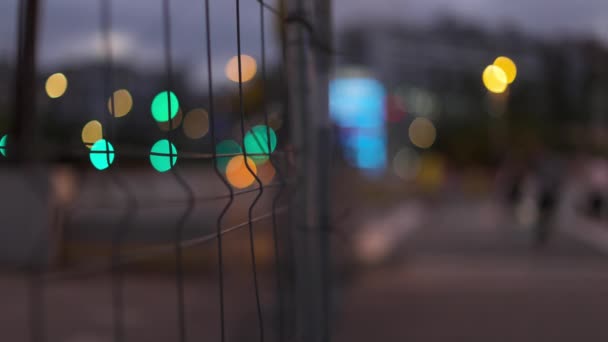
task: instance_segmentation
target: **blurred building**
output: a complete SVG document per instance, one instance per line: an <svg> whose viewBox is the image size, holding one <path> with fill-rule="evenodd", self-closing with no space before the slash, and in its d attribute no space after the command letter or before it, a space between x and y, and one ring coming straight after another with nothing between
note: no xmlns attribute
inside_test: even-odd
<svg viewBox="0 0 608 342"><path fill-rule="evenodd" d="M376 23L350 27L342 33L339 40L339 64L362 66L384 85L389 93L400 98L407 115L403 123L390 123L389 128L389 154L393 154L407 142L407 127L414 117L423 116L433 120L439 131L436 147L454 156L461 154L487 159L494 149L519 144L531 144L539 141L558 145L579 144L590 136L577 137L573 132L585 130L590 126L605 127L608 107L608 99L603 95L607 89L608 49L596 43L569 38L559 41L549 41L523 34L511 28L485 30L472 24L451 18L445 18L429 26L415 26L399 23ZM516 62L518 70L516 81L504 95L489 94L481 81L482 71L499 56L508 56ZM500 127L496 132L493 126Z"/></svg>

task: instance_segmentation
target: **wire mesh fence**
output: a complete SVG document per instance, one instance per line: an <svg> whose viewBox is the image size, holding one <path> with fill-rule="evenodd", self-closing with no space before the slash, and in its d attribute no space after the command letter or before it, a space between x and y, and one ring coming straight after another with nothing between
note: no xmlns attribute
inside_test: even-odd
<svg viewBox="0 0 608 342"><path fill-rule="evenodd" d="M14 197L6 200L3 212L3 235L8 236L0 257L8 267L1 290L8 304L2 315L5 339L31 341L227 340L296 341L310 335L299 317L311 294L299 288L305 270L317 272L320 264L308 264L301 253L306 249L319 262L323 249L298 246L303 235L296 231L315 231L302 220L312 215L301 208L303 190L323 183L302 181L324 164L314 165L316 156L301 150L311 139L296 120L303 120L316 103L295 116L293 100L300 105L310 101L303 89L294 86L301 74L319 66L305 60L296 60L296 53L311 54L311 40L292 43L288 38L296 33L301 36L316 25L308 4L237 0L227 8L233 11L230 18L214 16L213 7L225 9L225 2L209 0L189 2L187 9L197 13L198 32L189 32L186 43L197 47L201 75L195 83L186 81L183 61L176 61L176 28L181 27L172 0L144 4L160 14L154 19L159 33L155 38L158 63L136 71L129 58L116 57L128 47L115 37L122 27L116 9L123 4L110 0L99 0L84 7L93 14L97 51L92 63L82 63L77 59L43 65L38 58L48 29L45 23L46 6L52 8L52 1L24 0L18 2L17 47L8 71L14 67L13 114L3 119L3 188ZM219 37L234 33L231 60L216 51L229 46ZM217 64L223 64L227 80L219 81ZM62 18L68 21L79 14L75 5L74 12ZM317 200L322 198L322 191L315 190Z"/></svg>

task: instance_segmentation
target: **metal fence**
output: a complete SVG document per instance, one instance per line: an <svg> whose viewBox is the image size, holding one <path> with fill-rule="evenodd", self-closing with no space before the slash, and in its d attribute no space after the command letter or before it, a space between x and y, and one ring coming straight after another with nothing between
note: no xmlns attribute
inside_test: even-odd
<svg viewBox="0 0 608 342"><path fill-rule="evenodd" d="M242 11L244 0L235 0L236 42L236 95L233 138L242 144L240 151L224 151L219 144L226 130L221 128L222 113L218 109L227 98L216 85L213 31L216 23L226 19L213 17L210 9L223 1L205 0L193 2L204 10L200 29L188 39L205 50L206 86L194 90L191 103L206 108L208 133L202 141L184 143L176 116L182 116L171 96L180 88L176 75L172 29L175 23L170 0L151 2L146 6L160 6L162 60L159 89L166 117L151 138L134 139L138 129L147 129L142 111L132 113L135 130L126 133L119 115L117 92L124 84L112 37L115 23L112 0L97 0L97 16L103 56L96 81L102 100L91 105L107 115L95 117L102 127L102 139L88 142L70 138L81 134L80 127L56 128L66 121L49 124L48 114L65 107L40 105L44 96L37 63L41 17L47 1L21 0L18 4L18 31L14 78L14 113L6 127L2 178L6 191L20 192L4 206L3 235L8 236L1 255L7 266L26 266L3 274L7 285L0 290L9 301L2 315L6 323L4 336L12 340L44 341L215 340L304 341L329 340L329 213L327 169L330 127L327 113L330 55L320 37L330 37L330 2L289 1L272 4L257 0L257 13ZM246 85L243 41L251 39L241 26L244 16L257 16L260 58L256 86ZM279 63L275 65L271 77L267 57L269 20L278 24ZM230 178L229 163L241 157L241 177L250 179L243 187ZM103 317L103 325L85 321L91 306ZM247 96L257 90L260 100L252 107ZM94 333L81 337L84 324L92 324ZM90 101L64 95L62 102ZM263 180L261 165L275 174ZM130 309L138 301L139 324ZM272 128L272 120L284 123L280 132ZM234 260L248 262L246 268L233 266ZM280 114L270 117L271 100ZM162 311L166 320L158 323L156 311ZM142 271L152 268L158 278ZM255 144L247 146L244 141L252 137ZM238 303L241 299L253 308Z"/></svg>

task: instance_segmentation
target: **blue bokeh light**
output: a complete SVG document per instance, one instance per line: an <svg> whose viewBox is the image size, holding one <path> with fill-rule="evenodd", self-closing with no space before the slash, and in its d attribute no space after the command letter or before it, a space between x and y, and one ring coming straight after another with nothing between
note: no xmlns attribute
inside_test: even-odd
<svg viewBox="0 0 608 342"><path fill-rule="evenodd" d="M386 169L386 135L385 124L386 108L385 104L386 92L383 86L379 81L369 78L343 78L333 80L330 85L330 111L332 119L340 128L341 141L345 149L345 155L348 161L356 167L372 171L380 171Z"/></svg>

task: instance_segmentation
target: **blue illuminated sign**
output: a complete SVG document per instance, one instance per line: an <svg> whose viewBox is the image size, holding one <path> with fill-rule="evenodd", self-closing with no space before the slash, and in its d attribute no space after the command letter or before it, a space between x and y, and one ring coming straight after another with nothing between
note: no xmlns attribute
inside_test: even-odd
<svg viewBox="0 0 608 342"><path fill-rule="evenodd" d="M355 166L362 169L380 171L386 167L386 154L385 105L386 91L379 81L369 78L344 78L333 80L330 85L330 110L332 119L341 129L341 141L344 146L347 159Z"/></svg>

